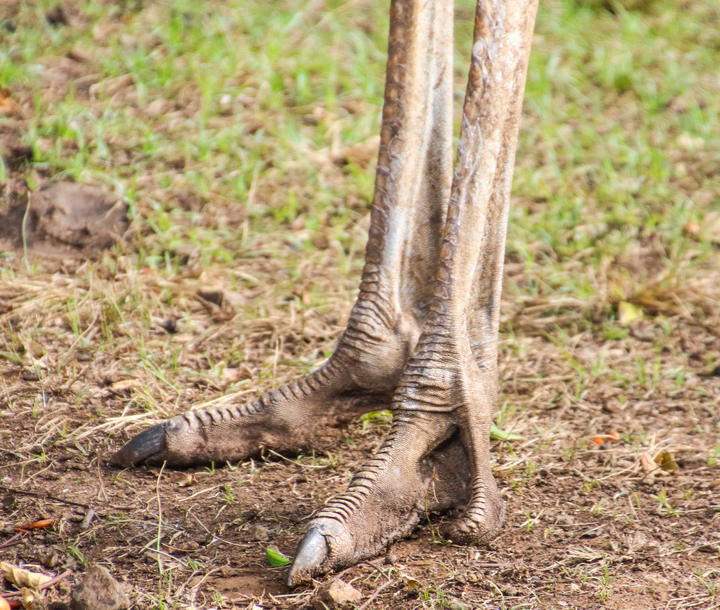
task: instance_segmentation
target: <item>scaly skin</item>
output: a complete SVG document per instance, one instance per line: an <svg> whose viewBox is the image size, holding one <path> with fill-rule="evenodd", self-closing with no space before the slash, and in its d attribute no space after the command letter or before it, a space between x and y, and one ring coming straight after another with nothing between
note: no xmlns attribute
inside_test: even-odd
<svg viewBox="0 0 720 610"><path fill-rule="evenodd" d="M290 570L288 581L291 586L331 570L341 568L379 552L385 545L409 533L416 524L432 493L439 495L432 508L464 507L445 534L455 542L481 544L495 537L505 519L505 506L491 472L489 434L497 402L497 339L502 268L508 204L522 98L537 0L488 0L478 5L472 58L464 109L458 156L442 242L434 297L426 314L423 331L397 387L393 401L394 423L388 438L372 459L356 474L345 493L330 501L310 524ZM429 462L451 466L430 473Z"/></svg>
<svg viewBox="0 0 720 610"><path fill-rule="evenodd" d="M420 333L424 312L430 302L452 172L452 22L445 19L433 21L432 10L418 19L413 0L399 0L393 4L381 139L368 243L359 294L345 330L332 357L321 369L298 381L271 392L249 404L187 412L140 433L111 458L119 467L166 462L171 466L238 460L257 454L263 447L296 451L328 448L340 439L339 427L365 412L389 408L395 386Z"/></svg>
<svg viewBox="0 0 720 610"><path fill-rule="evenodd" d="M313 374L242 407L185 414L140 434L115 456L120 465L166 460L172 465L245 458L263 446L297 450L315 447L325 432L364 411L391 406L394 420L385 442L353 478L346 492L330 500L310 523L289 571L290 586L328 571L350 565L381 551L387 544L408 534L427 510L460 509L445 534L456 543L482 544L496 535L505 519L505 506L491 471L489 434L498 394L497 339L503 258L511 183L520 113L537 0L479 0L475 22L475 34L455 172L450 188L449 140L451 109L452 0L392 0L390 38L381 143L366 259L358 298L336 351L327 364Z"/></svg>

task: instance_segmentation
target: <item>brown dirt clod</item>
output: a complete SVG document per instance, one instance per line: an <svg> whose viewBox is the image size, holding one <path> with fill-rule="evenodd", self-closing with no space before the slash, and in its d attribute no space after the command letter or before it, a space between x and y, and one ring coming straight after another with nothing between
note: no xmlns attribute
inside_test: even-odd
<svg viewBox="0 0 720 610"><path fill-rule="evenodd" d="M24 242L27 247L59 246L83 251L88 254L112 247L128 229L127 206L116 196L99 188L68 182L58 182L45 189L31 194L28 200L23 198L12 206L0 225L0 237L12 242L15 247L22 247Z"/></svg>
<svg viewBox="0 0 720 610"><path fill-rule="evenodd" d="M130 606L130 601L124 589L113 577L107 569L99 565L93 565L72 592L71 610L124 610Z"/></svg>
<svg viewBox="0 0 720 610"><path fill-rule="evenodd" d="M339 579L335 579L321 588L317 596L312 599L312 605L317 610L333 609L347 607L353 604L357 604L362 597L361 592L352 586Z"/></svg>

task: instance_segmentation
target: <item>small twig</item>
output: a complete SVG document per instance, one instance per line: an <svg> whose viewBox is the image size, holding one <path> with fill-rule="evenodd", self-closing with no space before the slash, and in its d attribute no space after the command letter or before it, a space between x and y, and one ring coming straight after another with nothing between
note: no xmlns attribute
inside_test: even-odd
<svg viewBox="0 0 720 610"><path fill-rule="evenodd" d="M0 593L0 597L1 597L6 600L12 600L19 597L21 593L13 591L9 592L8 591Z"/></svg>
<svg viewBox="0 0 720 610"><path fill-rule="evenodd" d="M369 561L364 561L359 564L354 565L347 568L341 571L336 573L333 577L334 579L338 579L342 577L346 573L352 570L360 565L366 564L374 568L377 567L373 564L384 562L384 557L373 560Z"/></svg>
<svg viewBox="0 0 720 610"><path fill-rule="evenodd" d="M66 500L55 496L16 489L0 484L0 488L9 492L32 497L60 502L68 505L80 507L87 509L91 507L86 504Z"/></svg>
<svg viewBox="0 0 720 610"><path fill-rule="evenodd" d="M31 271L31 267L28 258L28 254L27 233L26 231L27 221L29 214L32 196L31 192L28 196L28 199L25 211L23 216L21 228L21 232L23 252L23 260L27 271Z"/></svg>
<svg viewBox="0 0 720 610"><path fill-rule="evenodd" d="M85 366L80 372L76 373L65 389L65 391L69 391L78 379L84 374L85 374L93 363L91 362Z"/></svg>
<svg viewBox="0 0 720 610"><path fill-rule="evenodd" d="M53 586L61 581L65 579L72 574L72 570L66 570L66 571L50 580L44 583L38 587L38 590L42 590Z"/></svg>
<svg viewBox="0 0 720 610"><path fill-rule="evenodd" d="M90 526L96 514L94 509L90 508L84 517L80 525L80 529L87 530Z"/></svg>
<svg viewBox="0 0 720 610"><path fill-rule="evenodd" d="M6 548L12 546L19 544L21 539L23 535L23 532L20 532L14 535L14 536L4 543L0 544L0 549Z"/></svg>
<svg viewBox="0 0 720 610"><path fill-rule="evenodd" d="M373 594L369 597L367 601L362 604L357 610L365 610L375 599L382 591L388 587L396 582L395 580L389 580L384 583L377 588Z"/></svg>
<svg viewBox="0 0 720 610"><path fill-rule="evenodd" d="M293 610L300 610L308 605L309 601L312 599L312 595L317 591L317 587L313 592L313 594L305 594L304 597L299 598L301 602L299 606L298 606Z"/></svg>
<svg viewBox="0 0 720 610"><path fill-rule="evenodd" d="M308 465L300 463L294 460L292 460L278 453L271 449L267 452L286 461L290 463L303 468L314 469L327 469L329 466L324 466Z"/></svg>
<svg viewBox="0 0 720 610"><path fill-rule="evenodd" d="M390 577L386 574L385 573L382 568L378 566L373 563L366 561L364 561L357 565L366 565L372 568L378 572L381 575L390 580ZM375 563L381 563L377 561L376 561ZM383 559L380 561L384 561L384 557Z"/></svg>
<svg viewBox="0 0 720 610"><path fill-rule="evenodd" d="M160 557L161 549L162 527L162 506L160 492L160 484L162 475L167 462L164 462L158 476L156 488L157 501L158 505L158 518L157 541L157 556L158 566L160 574L164 573L161 556Z"/></svg>
<svg viewBox="0 0 720 610"><path fill-rule="evenodd" d="M191 574L188 578L177 590L175 594L175 600L179 600L184 591L186 587L191 581L199 572L197 570L193 570Z"/></svg>

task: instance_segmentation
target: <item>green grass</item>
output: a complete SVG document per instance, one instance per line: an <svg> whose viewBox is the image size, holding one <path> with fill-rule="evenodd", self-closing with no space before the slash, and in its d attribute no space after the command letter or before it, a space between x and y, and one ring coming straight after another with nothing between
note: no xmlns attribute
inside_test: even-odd
<svg viewBox="0 0 720 610"><path fill-rule="evenodd" d="M131 244L106 255L98 268L104 278L150 273L160 282L176 282L192 269L205 270L229 289L250 296L241 310L243 320L262 319L278 311L305 319L308 311L318 311L331 326L341 324L361 267L374 174L369 158L346 152L373 139L379 127L387 28L387 3L205 1L107 5L82 0L67 9L70 25L49 25L43 16L55 3L45 1L6 10L0 33L0 84L26 107L27 125L20 137L35 150L34 162L17 174L32 188L47 180L67 179L102 185L124 196L130 205L134 231ZM604 338L622 341L628 330L617 323L616 304L630 300L651 316L677 314L677 295L692 301L679 291L684 281L719 263L714 240L702 230L704 217L720 208L720 99L717 69L720 59L719 2L654 2L641 11L610 10L569 0L549 0L540 6L527 86L509 229L506 300L523 304L539 299L548 305L538 315L553 320L541 331L559 346L588 324L599 324ZM86 293L70 297L67 318L81 345L93 342L82 334L97 317L105 350L111 353L129 327L142 345L160 310L173 310L193 333L204 331L173 284L150 290L140 282L94 293L90 266ZM175 392L184 349L176 347L161 355L141 348L143 365L156 387ZM473 3L463 0L456 7L456 115L458 120L470 43ZM266 362L259 378L275 381L277 368L307 371L328 353L329 343ZM591 366L578 362L576 396L597 376L628 386L600 361ZM213 377L222 376L226 362L246 362L249 353L235 342L230 351L207 360ZM21 272L9 256L0 271L4 280L44 272L41 264ZM502 323L507 337L513 337L515 320ZM29 336L19 336L5 343L25 345ZM69 53L86 58L83 63L66 58ZM275 295L274 309L268 309L268 294ZM635 383L647 385L641 370ZM339 152L349 162L335 163ZM258 270L257 260L272 261Z"/></svg>
<svg viewBox="0 0 720 610"><path fill-rule="evenodd" d="M37 150L37 169L43 176L102 182L131 199L143 232L155 234L141 251L141 265L178 271L179 245L191 244L204 263L226 263L238 257L262 235L292 229L296 238L284 254L292 264L294 251L313 250L310 236L324 220L342 259L352 253L348 271L357 271L364 236L351 231L367 211L372 191L372 170L353 166L327 181L308 152L328 151L338 139L343 148L366 141L377 132L387 28L386 3L330 4L321 12L314 3L171 2L135 12L141 5L108 6L84 1L77 5L85 27L51 26L41 17L51 3L20 7L16 32L1 34L0 85L33 98L35 107L25 138ZM646 12L618 12L555 1L541 5L533 48L515 183L509 252L525 262L538 279L516 287L523 294L552 291L589 299L595 290L588 278L576 277L569 283L563 264L568 260L595 267L658 238L668 262L682 258L690 248L707 257L713 245L683 236L683 227L720 205L717 176L701 172L720 160L716 71L720 42L716 3L654 3ZM72 83L55 100L43 100L46 59L61 56L78 46L90 51L95 99L84 99ZM197 215L178 207L179 191L184 198L231 200L251 225L244 234L223 218L200 227ZM463 1L458 8L457 64L459 85L468 57L471 5ZM104 82L127 75L132 83L110 96ZM685 149L695 140L699 149Z"/></svg>

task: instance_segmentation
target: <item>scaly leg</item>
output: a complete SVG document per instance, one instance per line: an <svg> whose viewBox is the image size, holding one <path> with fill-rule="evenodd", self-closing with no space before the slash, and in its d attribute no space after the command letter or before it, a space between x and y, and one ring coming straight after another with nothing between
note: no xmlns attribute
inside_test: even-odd
<svg viewBox="0 0 720 610"><path fill-rule="evenodd" d="M169 465L179 466L214 461L220 462L247 458L266 446L281 450L308 451L339 438L337 427L368 411L389 408L397 382L418 338L425 313L432 298L446 204L452 177L452 20L446 4L420 10L420 0L393 0L380 147L368 244L358 298L334 354L323 367L304 378L273 391L248 404L188 412L140 433L113 456L113 464L124 466L167 461Z"/></svg>
<svg viewBox="0 0 720 610"><path fill-rule="evenodd" d="M435 293L419 340L399 382L393 401L394 420L390 433L378 452L353 478L347 492L331 500L310 524L291 568L288 582L292 585L320 573L357 562L411 531L425 510L464 507L460 516L446 533L456 542L481 543L494 537L504 521L505 509L490 468L489 433L497 401L497 333L507 214L521 105L537 0L480 0L477 8L473 50L456 168L442 241Z"/></svg>

